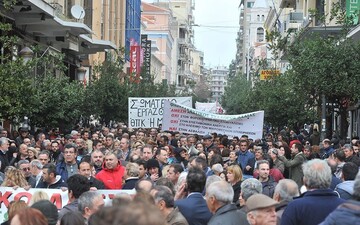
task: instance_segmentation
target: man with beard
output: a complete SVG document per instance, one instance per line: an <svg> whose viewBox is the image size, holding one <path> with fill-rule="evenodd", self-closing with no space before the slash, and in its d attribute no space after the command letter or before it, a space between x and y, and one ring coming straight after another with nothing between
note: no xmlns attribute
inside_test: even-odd
<svg viewBox="0 0 360 225"><path fill-rule="evenodd" d="M93 150L91 154L91 162L94 166L96 173L98 173L102 170L102 166L104 159L104 154L99 150Z"/></svg>

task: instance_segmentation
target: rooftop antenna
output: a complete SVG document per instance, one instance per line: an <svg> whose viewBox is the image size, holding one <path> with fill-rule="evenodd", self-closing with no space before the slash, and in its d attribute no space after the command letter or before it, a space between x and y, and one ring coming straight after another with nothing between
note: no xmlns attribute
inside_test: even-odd
<svg viewBox="0 0 360 225"><path fill-rule="evenodd" d="M80 20L84 18L85 16L85 10L79 5L76 5L72 6L71 10L71 14L75 19Z"/></svg>

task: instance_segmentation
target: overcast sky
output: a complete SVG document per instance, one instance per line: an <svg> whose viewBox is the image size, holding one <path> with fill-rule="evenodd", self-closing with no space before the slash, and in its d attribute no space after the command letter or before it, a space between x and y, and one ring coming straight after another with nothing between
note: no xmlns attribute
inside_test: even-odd
<svg viewBox="0 0 360 225"><path fill-rule="evenodd" d="M204 61L206 67L224 66L228 66L235 57L236 51L236 35L239 28L239 11L238 7L241 0L193 0L195 3L195 8L194 15L196 24L201 25L198 27L194 27L195 33L195 40L194 40L196 48L204 52ZM142 0L145 2L151 3L155 0Z"/></svg>
<svg viewBox="0 0 360 225"><path fill-rule="evenodd" d="M196 48L204 52L204 61L206 67L225 66L229 66L231 60L235 58L236 50L236 36L239 25L239 11L238 7L240 0L195 0L195 10L194 15L196 24L200 25L200 27L195 27L195 44Z"/></svg>

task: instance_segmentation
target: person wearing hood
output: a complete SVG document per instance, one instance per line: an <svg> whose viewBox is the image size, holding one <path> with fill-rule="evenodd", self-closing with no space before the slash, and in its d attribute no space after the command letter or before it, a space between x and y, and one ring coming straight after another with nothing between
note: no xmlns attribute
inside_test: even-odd
<svg viewBox="0 0 360 225"><path fill-rule="evenodd" d="M339 194L340 198L342 198L346 200L351 199L352 196L354 191L354 185L356 176L359 170L357 165L351 162L348 162L344 164L342 172L342 180L343 182L337 185L335 189L335 191Z"/></svg>
<svg viewBox="0 0 360 225"><path fill-rule="evenodd" d="M60 175L57 175L55 165L49 163L45 165L44 165L42 169L43 170L42 179L38 184L36 187L37 188L59 189L66 189L67 187L67 185L61 177Z"/></svg>
<svg viewBox="0 0 360 225"><path fill-rule="evenodd" d="M122 187L122 179L124 175L125 171L125 167L121 165L121 163L117 158L116 154L111 152L110 152L105 155L105 157L104 162L102 167L104 168L97 174L96 175L96 179L97 179L103 182L107 190L108 189L121 189Z"/></svg>

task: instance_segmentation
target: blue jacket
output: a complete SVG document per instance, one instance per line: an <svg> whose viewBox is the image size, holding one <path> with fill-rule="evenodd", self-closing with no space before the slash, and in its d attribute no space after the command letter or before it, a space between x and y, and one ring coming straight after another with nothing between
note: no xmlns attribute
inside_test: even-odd
<svg viewBox="0 0 360 225"><path fill-rule="evenodd" d="M179 200L176 201L175 204L186 219L188 221L189 225L206 225L209 221L212 216L212 215L207 206L206 202L201 193L197 192L194 192L189 194L187 198Z"/></svg>
<svg viewBox="0 0 360 225"><path fill-rule="evenodd" d="M335 191L339 194L340 198L347 200L351 199L354 191L354 185L355 181L353 180L349 180L341 183L336 186Z"/></svg>
<svg viewBox="0 0 360 225"><path fill-rule="evenodd" d="M66 182L67 182L68 176L68 174L65 161L62 161L56 165L56 171L57 175L60 175L62 179ZM75 167L78 167L79 162L77 160Z"/></svg>
<svg viewBox="0 0 360 225"><path fill-rule="evenodd" d="M289 203L284 212L281 221L281 225L317 225L323 221L327 216L341 204L345 202L345 200L338 197L337 193L336 193L330 189L321 189L305 192L303 195Z"/></svg>
<svg viewBox="0 0 360 225"><path fill-rule="evenodd" d="M248 160L255 157L253 153L248 150L244 153L240 151L236 154L238 154L238 158L237 159L238 163L241 167L243 171L243 173L248 162Z"/></svg>
<svg viewBox="0 0 360 225"><path fill-rule="evenodd" d="M354 225L359 224L360 220L360 202L350 200L342 204L327 217L324 222L319 225Z"/></svg>

